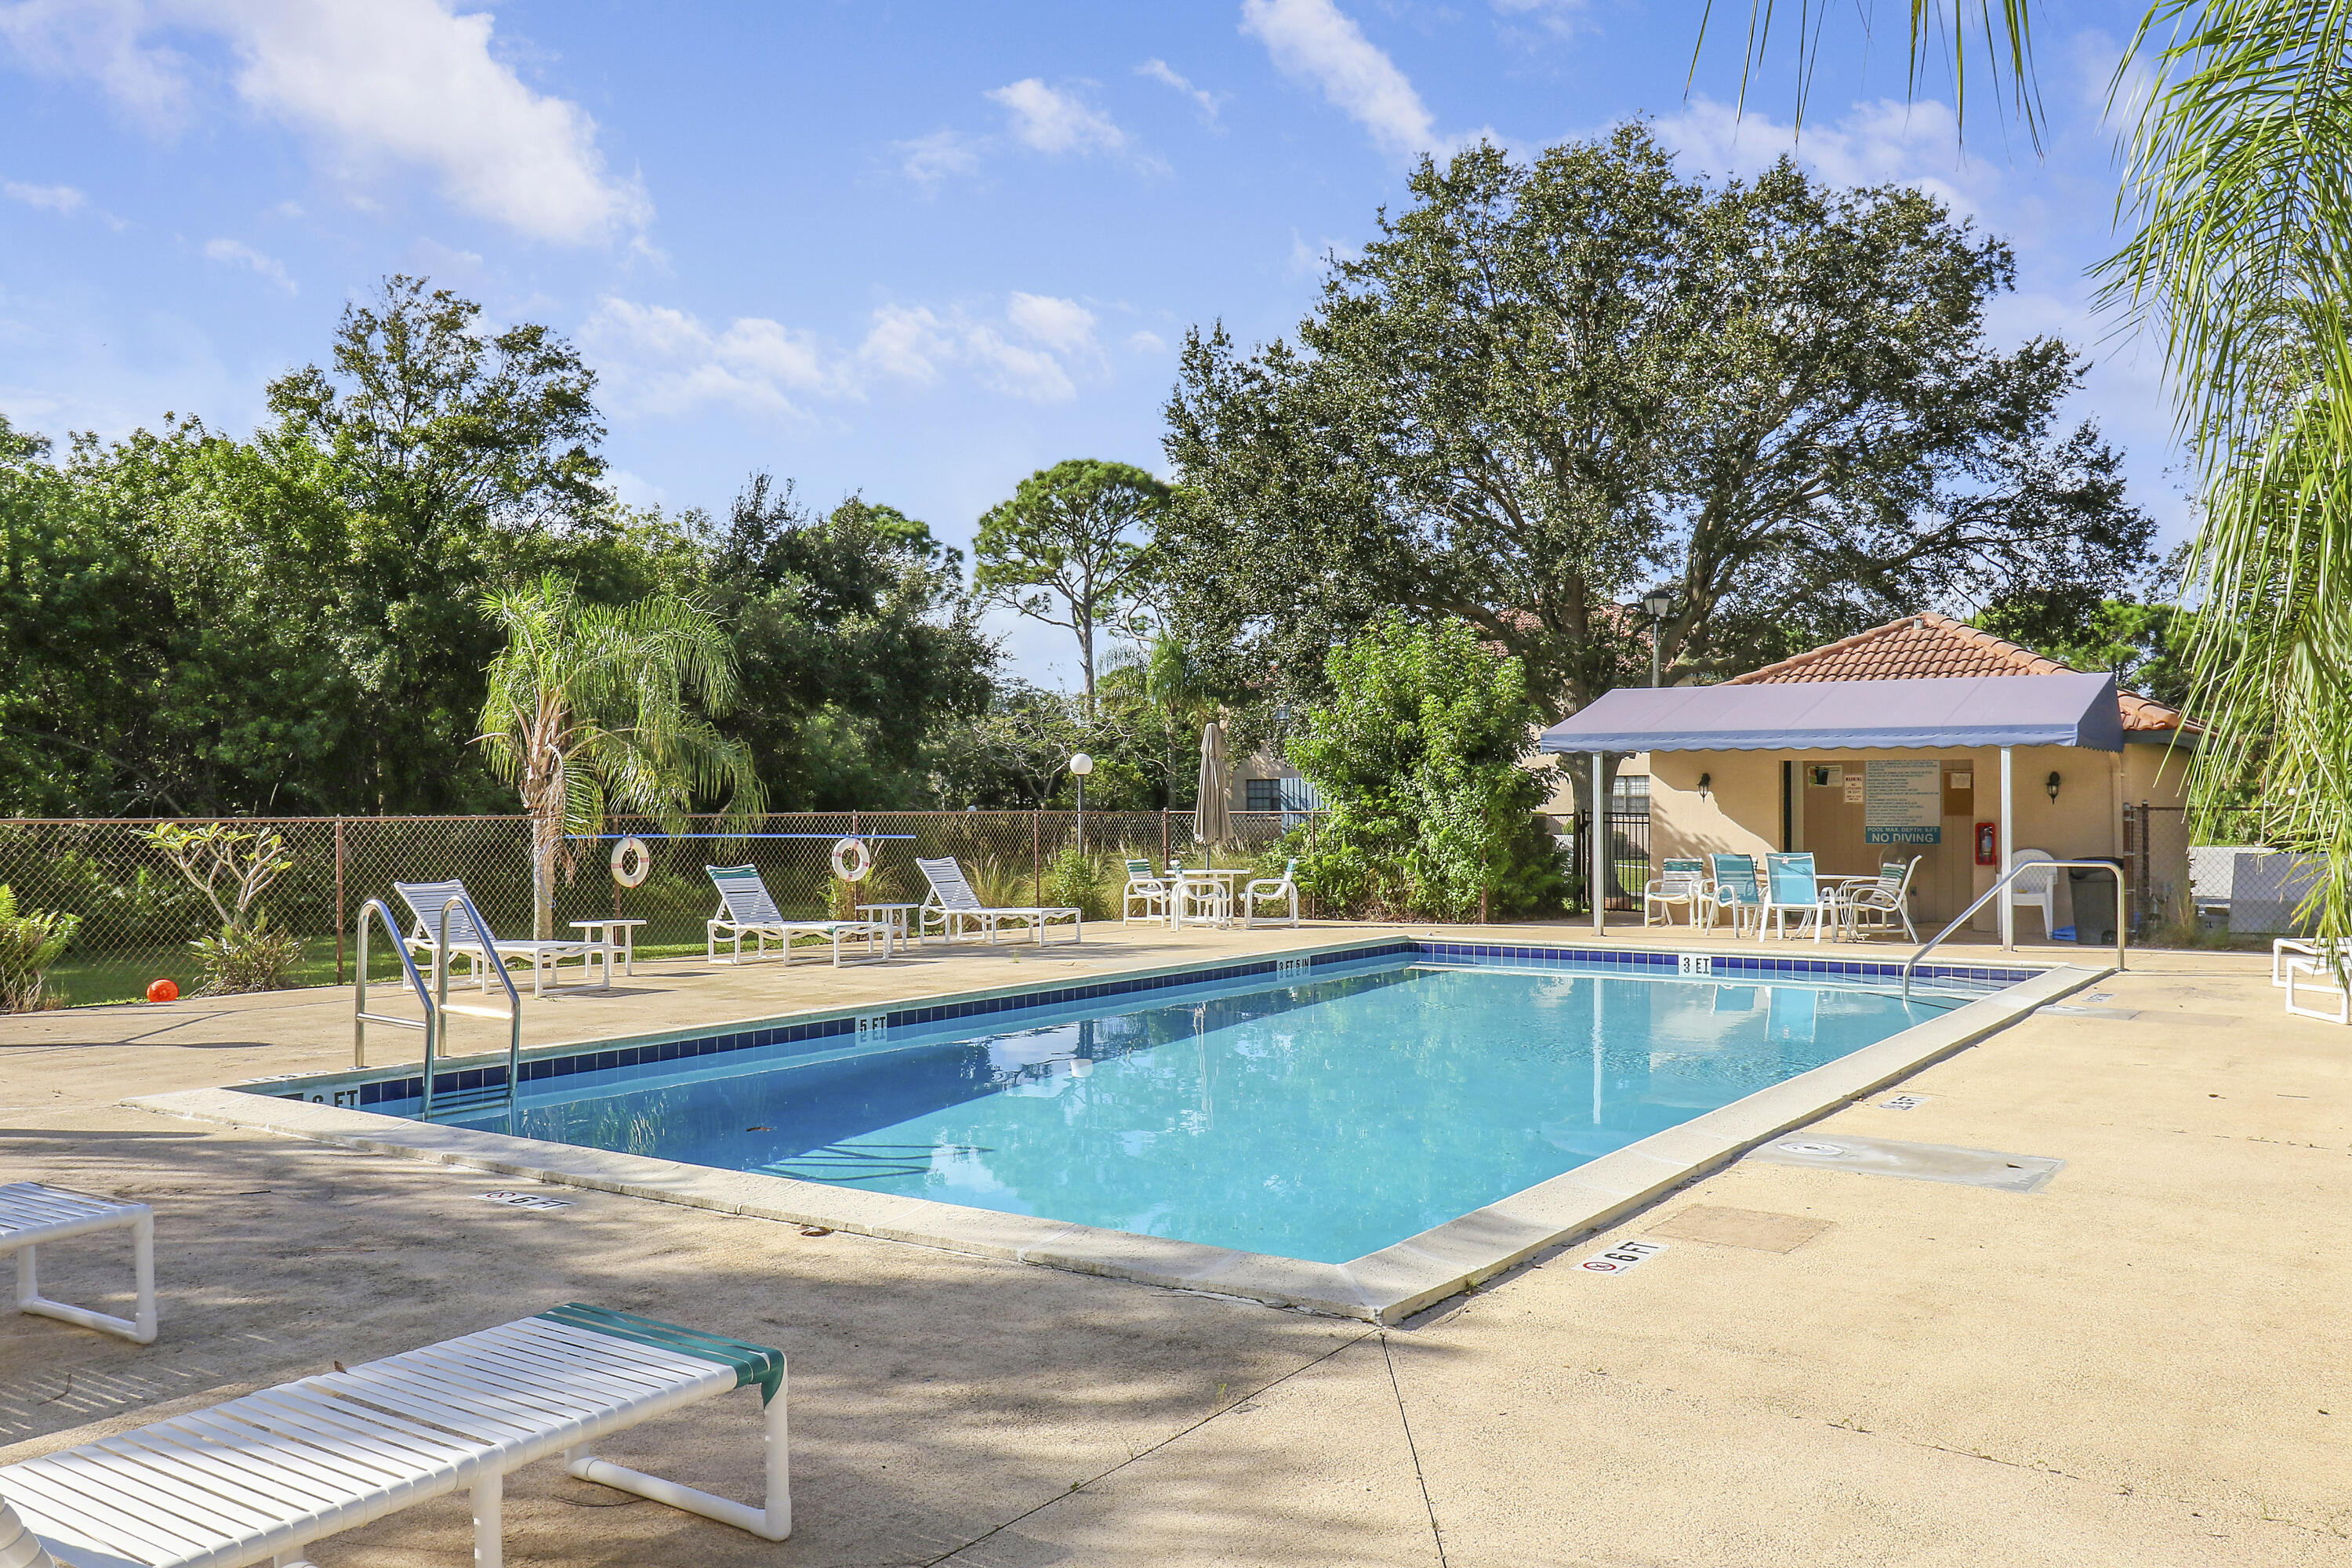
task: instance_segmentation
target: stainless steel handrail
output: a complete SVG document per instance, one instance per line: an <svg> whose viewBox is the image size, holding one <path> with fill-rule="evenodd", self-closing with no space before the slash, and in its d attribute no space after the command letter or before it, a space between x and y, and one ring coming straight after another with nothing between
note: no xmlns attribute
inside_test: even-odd
<svg viewBox="0 0 2352 1568"><path fill-rule="evenodd" d="M1901 994L1903 1000L1909 1000L1913 972L1917 964L1966 921L2023 872L2041 869L2085 868L2108 870L2116 879L2117 888L2116 963L2116 970L2126 969L2126 939L2129 905L2124 870L2118 862L2084 858L2080 860L2026 860L2011 867L1946 927L1916 952L1904 966Z"/></svg>
<svg viewBox="0 0 2352 1568"><path fill-rule="evenodd" d="M368 1021L422 1030L425 1034L421 1117L431 1120L436 1046L445 1044L446 1019L452 1015L487 1017L509 1024L506 1109L510 1116L518 1101L520 1083L520 994L498 953L489 929L467 897L453 894L438 911L436 982L429 990L399 936L394 916L381 900L367 900L359 916L356 945L359 963L354 1002L354 1066L364 1067L364 1029ZM450 971L449 917L451 910L462 910L482 948L478 960L489 964L507 993L509 1006L502 1013L491 1008L453 1005L446 999ZM368 975L367 926L371 912L382 920L407 978L425 1011L423 1022L366 1011Z"/></svg>
<svg viewBox="0 0 2352 1568"><path fill-rule="evenodd" d="M426 1056L429 1060L437 1016L433 995L401 941L394 915L383 900L369 900L363 904L357 920L355 934L358 963L354 1000L354 1068L364 1068L365 1026L372 1022L404 1028L422 1029L426 1035ZM368 928L371 915L380 920L425 1014L422 1021L367 1011L369 972Z"/></svg>

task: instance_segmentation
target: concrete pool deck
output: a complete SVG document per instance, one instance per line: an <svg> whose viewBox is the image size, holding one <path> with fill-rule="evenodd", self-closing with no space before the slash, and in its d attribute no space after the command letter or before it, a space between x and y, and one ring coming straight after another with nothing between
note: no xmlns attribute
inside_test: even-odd
<svg viewBox="0 0 2352 1568"><path fill-rule="evenodd" d="M319 993L0 1019L0 1171L154 1204L163 1333L146 1350L40 1319L0 1317L0 1462L325 1366L385 1353L579 1298L783 1345L793 1358L796 1536L779 1547L539 1468L509 1491L509 1550L515 1563L2292 1563L2352 1561L2346 1474L2352 1030L2283 1016L2257 956L2146 952L2060 1014L2040 1013L1906 1079L1914 1109L1854 1105L1808 1131L2062 1158L2065 1169L2036 1194L1743 1161L1395 1330L572 1188L570 1208L532 1214L479 1202L483 1174L174 1120L121 1105L127 1097L349 1065L348 994ZM1075 961L1050 945L865 969L643 964L630 994L525 1004L535 1043L927 993L1332 941L1325 926L1291 933L1105 931ZM663 1455L688 1482L748 1493L756 1401L740 1399L645 1427L614 1455ZM326 1564L463 1562L467 1516L454 1499L371 1527L320 1551ZM43 1258L56 1286L106 1300L123 1259L99 1244ZM1667 1250L1615 1277L1575 1267L1602 1246L1664 1227Z"/></svg>

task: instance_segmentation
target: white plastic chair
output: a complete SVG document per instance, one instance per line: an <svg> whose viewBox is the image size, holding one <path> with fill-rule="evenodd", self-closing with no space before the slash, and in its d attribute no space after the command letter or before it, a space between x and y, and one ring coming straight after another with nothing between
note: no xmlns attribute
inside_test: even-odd
<svg viewBox="0 0 2352 1568"><path fill-rule="evenodd" d="M16 1255L16 1279L13 1303L17 1311L40 1315L114 1334L141 1344L152 1343L158 1331L154 1281L152 1211L149 1205L102 1199L33 1182L0 1185L0 1256ZM37 1247L112 1228L129 1228L133 1235L134 1319L127 1320L48 1300L38 1293Z"/></svg>
<svg viewBox="0 0 2352 1568"><path fill-rule="evenodd" d="M1658 923L1670 926L1672 911L1678 906L1686 910L1686 922L1695 928L1700 925L1703 912L1710 917L1705 922L1712 927L1711 890L1704 861L1694 858L1665 858L1660 877L1647 881L1643 890L1643 927L1653 924L1653 910L1658 912Z"/></svg>
<svg viewBox="0 0 2352 1568"><path fill-rule="evenodd" d="M1174 923L1180 926L1185 921L1229 925L1232 918L1232 888L1226 880L1214 877L1189 874L1180 862L1169 867L1168 877L1173 888L1177 916Z"/></svg>
<svg viewBox="0 0 2352 1568"><path fill-rule="evenodd" d="M1290 858L1278 878L1252 879L1242 889L1244 930L1253 929L1261 921L1255 915L1255 906L1261 901L1277 903L1286 900L1287 918L1265 917L1261 923L1296 927L1300 924L1298 890L1294 880L1298 860Z"/></svg>
<svg viewBox="0 0 2352 1568"><path fill-rule="evenodd" d="M1890 931L1898 919L1911 942L1919 940L1907 909L1909 886L1921 858L1916 856L1906 863L1883 862L1877 881L1849 888L1843 896L1847 929L1859 937L1866 928Z"/></svg>
<svg viewBox="0 0 2352 1568"><path fill-rule="evenodd" d="M1139 920L1149 921L1164 921L1169 916L1171 890L1167 881L1157 874L1146 859L1128 859L1125 863L1129 878L1122 893L1122 923L1131 923ZM1143 911L1139 916L1136 911L1139 903Z"/></svg>
<svg viewBox="0 0 2352 1568"><path fill-rule="evenodd" d="M319 1373L58 1452L0 1467L0 1489L36 1542L66 1564L162 1567L301 1563L313 1543L435 1498L466 1489L472 1495L476 1568L500 1568L502 1483L507 1473L561 1452L568 1475L708 1517L771 1542L791 1533L783 1353L646 1318L576 1304L334 1373ZM754 1384L765 1395L763 1507L754 1508L593 1457L591 1443L678 1408ZM9 1531L0 1516L0 1552ZM5 1555L12 1565L39 1559Z"/></svg>
<svg viewBox="0 0 2352 1568"><path fill-rule="evenodd" d="M2017 907L2034 907L2042 914L2045 941L2056 941L2055 908L2057 879L2061 870L2053 863L2043 869L2026 869L2010 885L2012 900ZM2045 850L2021 847L2013 852L2009 862L2012 869L2054 861L2054 857Z"/></svg>

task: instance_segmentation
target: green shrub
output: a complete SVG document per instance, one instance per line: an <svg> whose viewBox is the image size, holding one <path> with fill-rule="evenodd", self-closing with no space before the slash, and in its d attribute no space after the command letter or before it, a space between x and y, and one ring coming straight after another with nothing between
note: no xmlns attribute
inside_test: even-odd
<svg viewBox="0 0 2352 1568"><path fill-rule="evenodd" d="M18 910L13 888L0 883L0 1012L30 1012L39 1007L47 971L64 952L79 923L79 916L53 911Z"/></svg>
<svg viewBox="0 0 2352 1568"><path fill-rule="evenodd" d="M1122 892L1128 879L1126 851L1081 853L1075 846L1066 848L1045 868L1044 904L1080 909L1086 920L1111 921L1118 918Z"/></svg>
<svg viewBox="0 0 2352 1568"><path fill-rule="evenodd" d="M1523 765L1537 717L1518 660L1493 654L1462 621L1421 626L1395 614L1371 625L1326 661L1333 696L1308 715L1305 731L1288 743L1288 757L1333 805L1302 858L1299 884L1325 908L1347 915L1463 920L1477 916L1482 903L1495 915L1536 914L1559 910L1568 889L1559 855L1533 815L1546 784Z"/></svg>
<svg viewBox="0 0 2352 1568"><path fill-rule="evenodd" d="M293 972L301 957L302 939L292 932L269 931L266 914L260 914L248 926L225 926L217 935L195 939L188 944L197 958L203 973L198 994L221 995L289 988L294 984Z"/></svg>

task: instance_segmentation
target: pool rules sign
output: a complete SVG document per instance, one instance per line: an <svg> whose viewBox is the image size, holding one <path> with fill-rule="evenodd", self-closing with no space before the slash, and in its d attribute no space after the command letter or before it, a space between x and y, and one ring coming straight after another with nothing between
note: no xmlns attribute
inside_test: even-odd
<svg viewBox="0 0 2352 1568"><path fill-rule="evenodd" d="M1936 845L1940 843L1942 789L1940 762L1933 757L1922 760L1870 761L1864 764L1864 839L1870 845Z"/></svg>

